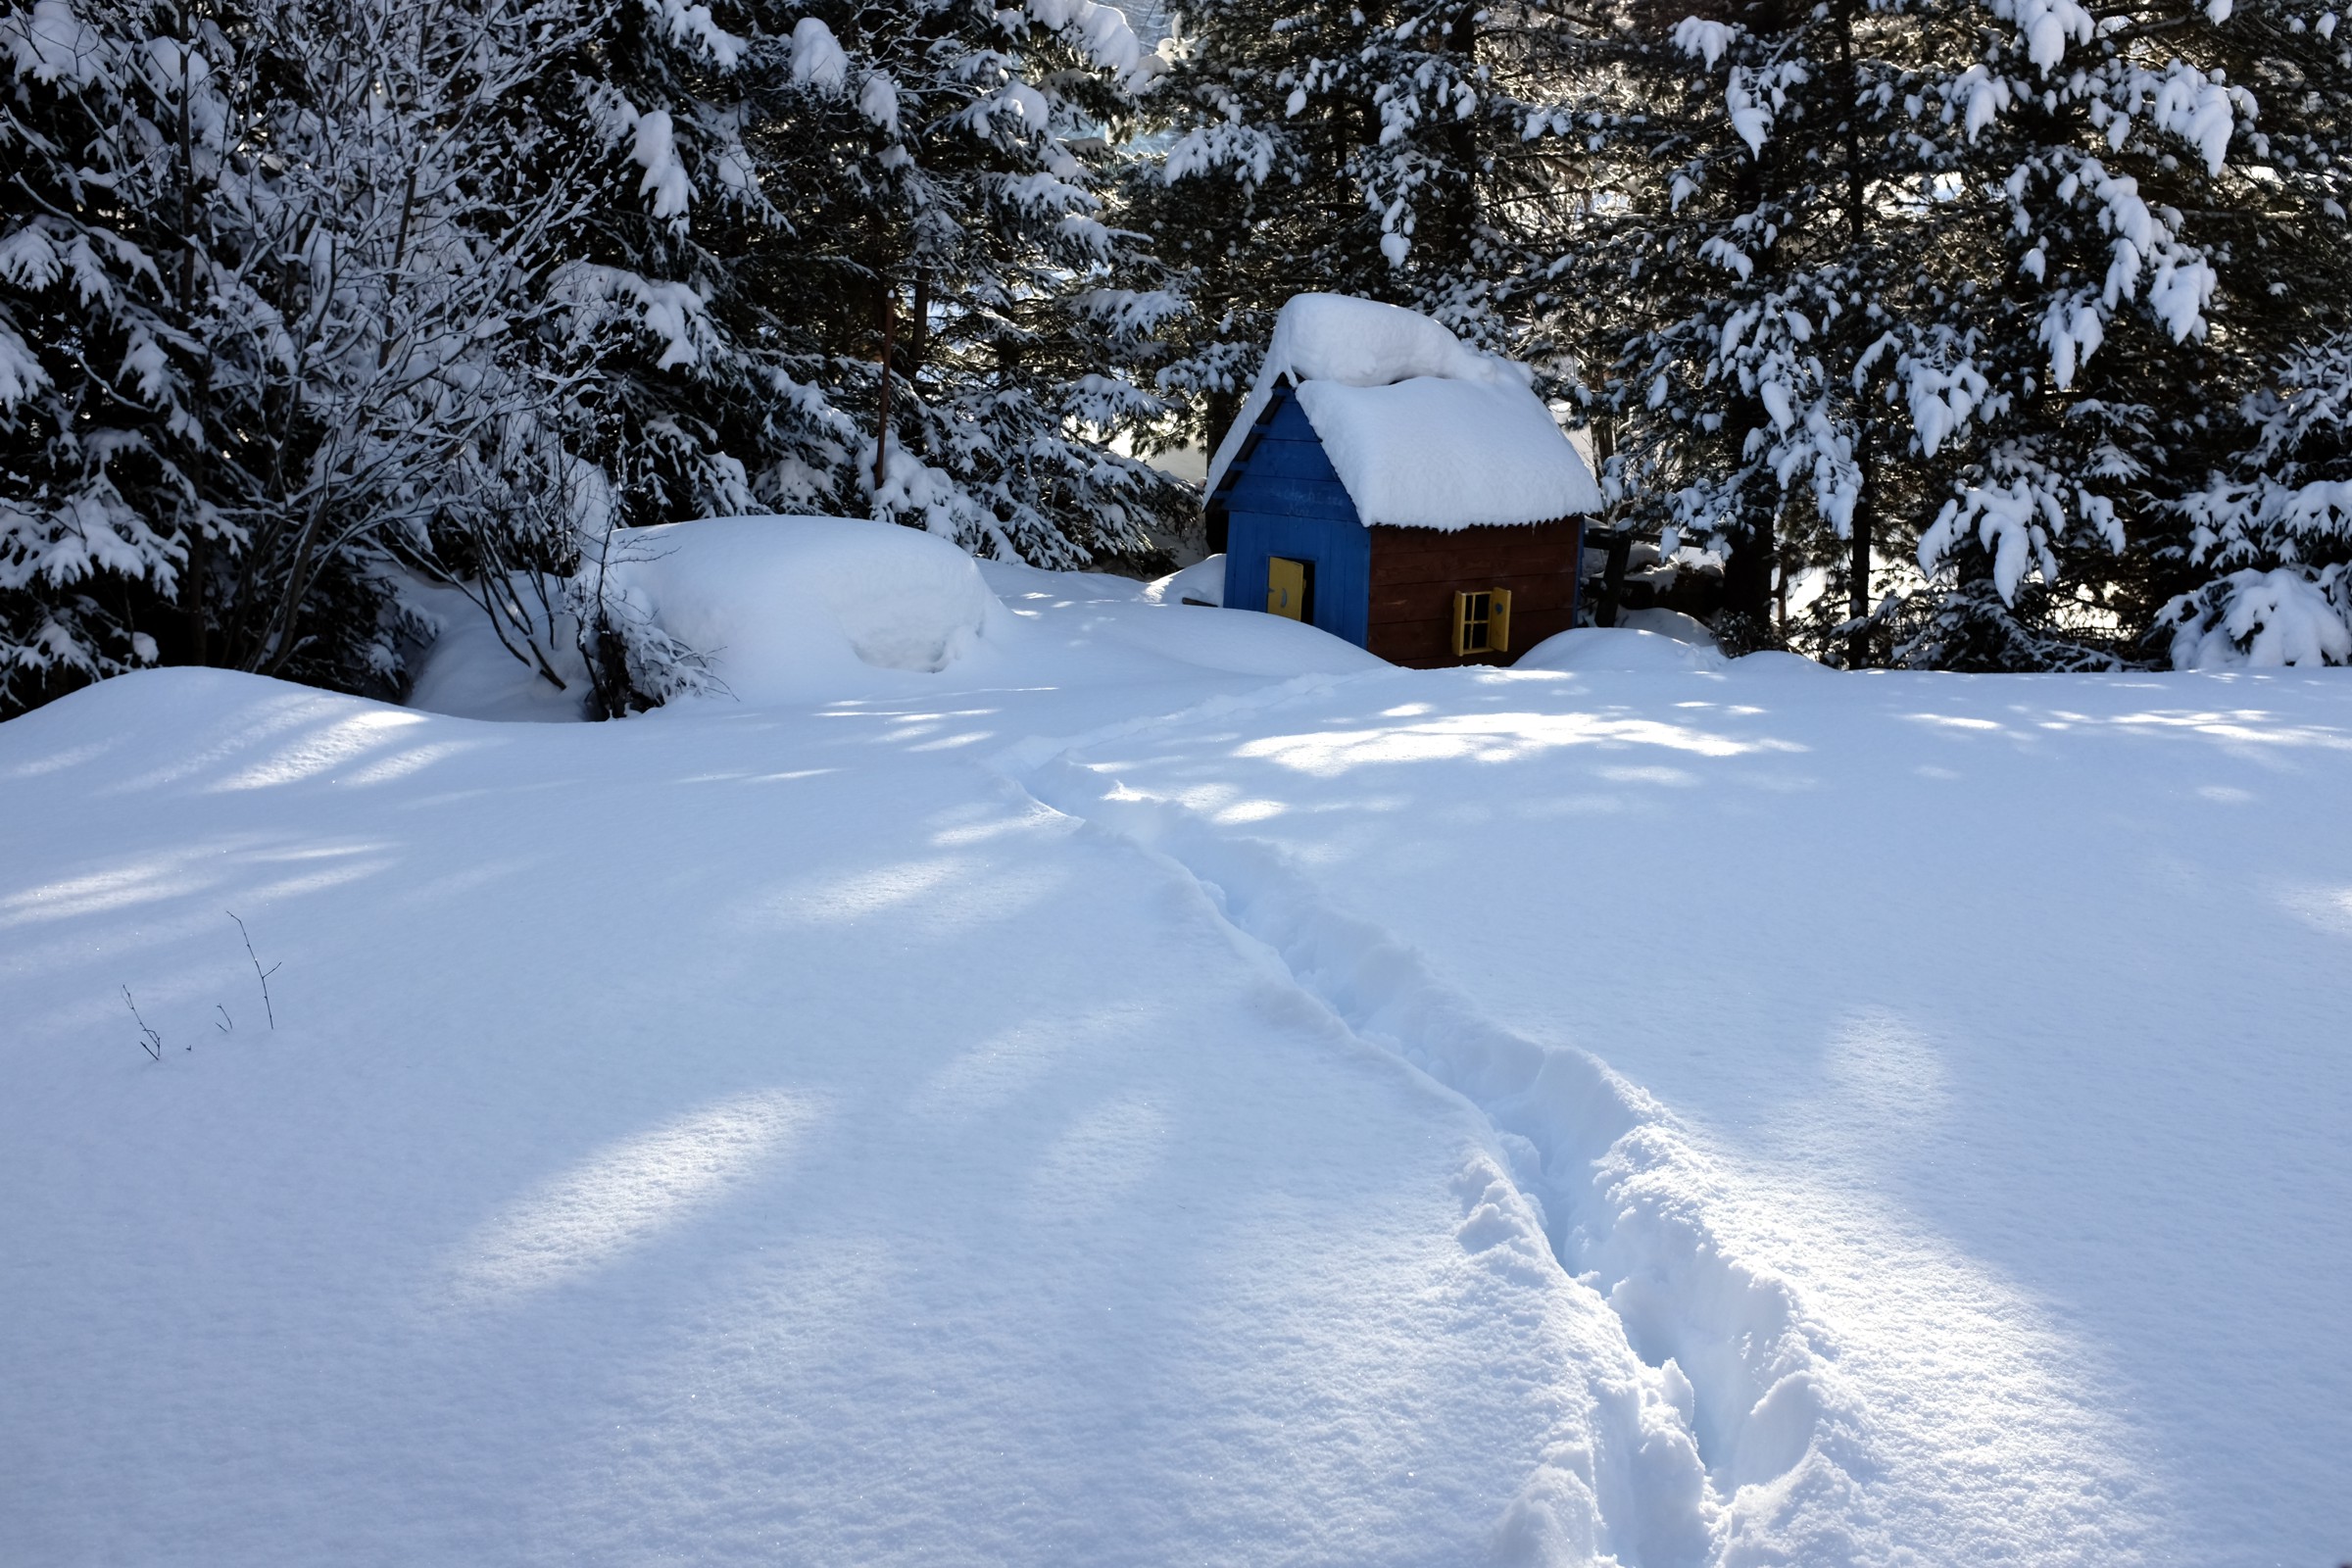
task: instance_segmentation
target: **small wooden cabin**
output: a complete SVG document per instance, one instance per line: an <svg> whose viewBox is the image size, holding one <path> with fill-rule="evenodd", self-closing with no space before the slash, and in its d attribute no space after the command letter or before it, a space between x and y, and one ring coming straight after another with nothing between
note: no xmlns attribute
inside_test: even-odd
<svg viewBox="0 0 2352 1568"><path fill-rule="evenodd" d="M1576 623L1584 516L1598 511L1600 496L1589 469L1514 368L1464 348L1437 323L1408 311L1337 296L1303 295L1285 306L1259 385L1219 448L1207 489L1208 548L1226 555L1224 604L1305 620L1396 663L1421 667L1510 662L1518 653Z"/></svg>

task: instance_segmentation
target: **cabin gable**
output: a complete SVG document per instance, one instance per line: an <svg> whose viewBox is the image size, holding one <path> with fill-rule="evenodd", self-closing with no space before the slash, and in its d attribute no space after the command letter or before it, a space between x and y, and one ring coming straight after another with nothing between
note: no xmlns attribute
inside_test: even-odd
<svg viewBox="0 0 2352 1568"><path fill-rule="evenodd" d="M1314 624L1360 647L1367 643L1370 553L1369 533L1289 385L1280 386L1212 500L1212 521L1222 518L1226 558L1226 607L1266 611L1270 559L1280 557L1309 564L1313 589L1307 617Z"/></svg>

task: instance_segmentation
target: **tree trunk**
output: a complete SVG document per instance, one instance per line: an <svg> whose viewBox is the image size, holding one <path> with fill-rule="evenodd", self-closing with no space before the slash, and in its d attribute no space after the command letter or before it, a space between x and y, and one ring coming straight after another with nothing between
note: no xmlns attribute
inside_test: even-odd
<svg viewBox="0 0 2352 1568"><path fill-rule="evenodd" d="M1467 266L1478 220L1478 186L1479 157L1477 118L1453 116L1448 108L1443 138L1459 182L1445 192L1442 210L1444 222L1440 260L1448 266ZM1456 15L1446 33L1446 48L1462 61L1466 72L1476 71L1478 10L1467 7Z"/></svg>
<svg viewBox="0 0 2352 1568"><path fill-rule="evenodd" d="M183 7L179 15L180 67L177 128L180 157L178 200L178 225L182 248L179 286L180 321L192 325L195 320L195 270L197 256L193 203L195 178L190 100L192 87L191 65L195 41L191 35L189 8ZM198 516L189 521L187 563L180 583L180 609L184 618L191 663L210 665L209 550L203 522ZM206 364L194 386L194 424L201 431L206 419L204 391L210 378L210 350L206 349ZM190 444L203 448L203 437Z"/></svg>
<svg viewBox="0 0 2352 1568"><path fill-rule="evenodd" d="M1726 565L1723 604L1716 629L1734 655L1770 643L1772 636L1773 577L1777 555L1776 521L1777 496L1767 489L1767 474L1752 470L1739 495L1737 515L1732 519L1731 557ZM1740 168L1738 186L1742 210L1753 215L1787 190L1778 179L1778 139L1770 139ZM1745 7L1749 28L1760 38L1770 38L1788 27L1783 0L1758 0ZM1738 402L1732 432L1743 454L1749 433L1769 427L1769 417L1759 398L1743 397ZM1761 283L1777 275L1778 261L1773 244L1765 244L1755 258Z"/></svg>
<svg viewBox="0 0 2352 1568"><path fill-rule="evenodd" d="M930 278L928 273L918 273L913 286L913 297L908 331L907 364L904 373L911 389L916 386L923 369L928 348L928 321L930 302Z"/></svg>
<svg viewBox="0 0 2352 1568"><path fill-rule="evenodd" d="M1871 555L1875 539L1876 499L1873 466L1873 422L1868 397L1857 397L1856 459L1859 480L1849 530L1849 620L1859 623L1871 612ZM1841 126L1846 172L1845 209L1850 253L1859 259L1867 238L1866 173L1853 108L1860 88L1852 42L1854 9L1850 4L1837 12L1838 60L1844 82L1843 99L1849 115ZM1846 668L1860 668L1870 662L1870 636L1858 623L1847 637Z"/></svg>
<svg viewBox="0 0 2352 1568"><path fill-rule="evenodd" d="M1872 432L1867 423L1859 435L1856 454L1861 479L1850 526L1849 586L1849 620L1859 623L1871 613L1872 605L1870 586L1871 557L1875 532L1875 488L1872 481ZM1870 637L1867 628L1857 623L1847 636L1846 668L1861 668L1870 662Z"/></svg>
<svg viewBox="0 0 2352 1568"><path fill-rule="evenodd" d="M1777 546L1776 523L1770 498L1753 493L1761 487L1752 486L1743 499L1741 523L1736 529L1724 576L1724 600L1719 622L1731 616L1747 623L1741 628L1722 627L1737 640L1769 635ZM1759 422L1763 416L1760 408L1756 411Z"/></svg>
<svg viewBox="0 0 2352 1568"><path fill-rule="evenodd" d="M891 365L894 343L895 312L894 289L886 278L881 280L877 291L881 322L882 342L878 364L879 381L879 408L877 427L877 446L872 476L874 512L879 516L882 505L882 493L886 480L886 454L891 425Z"/></svg>
<svg viewBox="0 0 2352 1568"><path fill-rule="evenodd" d="M1243 402L1242 393L1230 390L1210 391L1204 398L1205 429L1203 435L1203 449L1212 457L1239 415Z"/></svg>

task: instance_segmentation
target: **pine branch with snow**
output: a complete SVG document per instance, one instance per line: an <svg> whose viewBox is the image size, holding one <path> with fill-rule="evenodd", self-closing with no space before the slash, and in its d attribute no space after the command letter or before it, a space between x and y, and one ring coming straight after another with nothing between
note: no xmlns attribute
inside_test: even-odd
<svg viewBox="0 0 2352 1568"><path fill-rule="evenodd" d="M2204 584L2174 599L2165 609L2174 665L2184 668L2288 664L2352 663L2352 336L2340 334L2286 356L2270 383L2248 398L2240 413L2253 437L2207 485L2184 496L2178 507L2190 531L2184 550L2187 566L2213 574Z"/></svg>

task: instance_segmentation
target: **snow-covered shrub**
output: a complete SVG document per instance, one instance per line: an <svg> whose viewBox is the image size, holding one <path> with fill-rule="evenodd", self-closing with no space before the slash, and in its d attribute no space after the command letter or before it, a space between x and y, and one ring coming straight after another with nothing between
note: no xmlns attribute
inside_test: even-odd
<svg viewBox="0 0 2352 1568"><path fill-rule="evenodd" d="M874 520L760 515L699 520L635 532L609 571L631 614L642 616L633 634L654 633L706 652L706 686L754 703L844 695L872 684L872 670L935 673L976 653L990 634L1008 635L1008 615L983 580L973 559L947 539Z"/></svg>
<svg viewBox="0 0 2352 1568"><path fill-rule="evenodd" d="M617 718L659 707L672 700L719 689L710 650L681 639L660 620L654 602L633 579L636 571L659 554L645 545L641 530L622 530L609 518L584 551L578 570L561 583L562 602L587 677L586 710L592 719Z"/></svg>
<svg viewBox="0 0 2352 1568"><path fill-rule="evenodd" d="M2173 662L2180 668L2352 662L2352 334L2338 334L2283 358L2273 384L2248 398L2240 411L2254 437L2205 488L2184 498L2179 508L2191 529L2184 550L2189 565L2220 574L2166 606Z"/></svg>
<svg viewBox="0 0 2352 1568"><path fill-rule="evenodd" d="M9 90L0 103L0 155L14 177L0 215L0 414L8 472L0 498L0 713L92 678L154 662L215 663L352 689L393 692L402 678L400 578L411 565L470 573L509 561L543 566L564 550L530 503L548 444L541 429L564 379L536 373L520 348L550 318L538 286L578 188L540 177L542 136L524 101L581 36L560 0L416 7L376 0L337 8L252 6L161 10L118 0L40 0L0 16Z"/></svg>
<svg viewBox="0 0 2352 1568"><path fill-rule="evenodd" d="M2174 667L2182 669L2352 663L2352 585L2345 563L2320 567L2282 566L2266 570L2250 567L2233 572L2176 602L2177 628L2170 648Z"/></svg>

